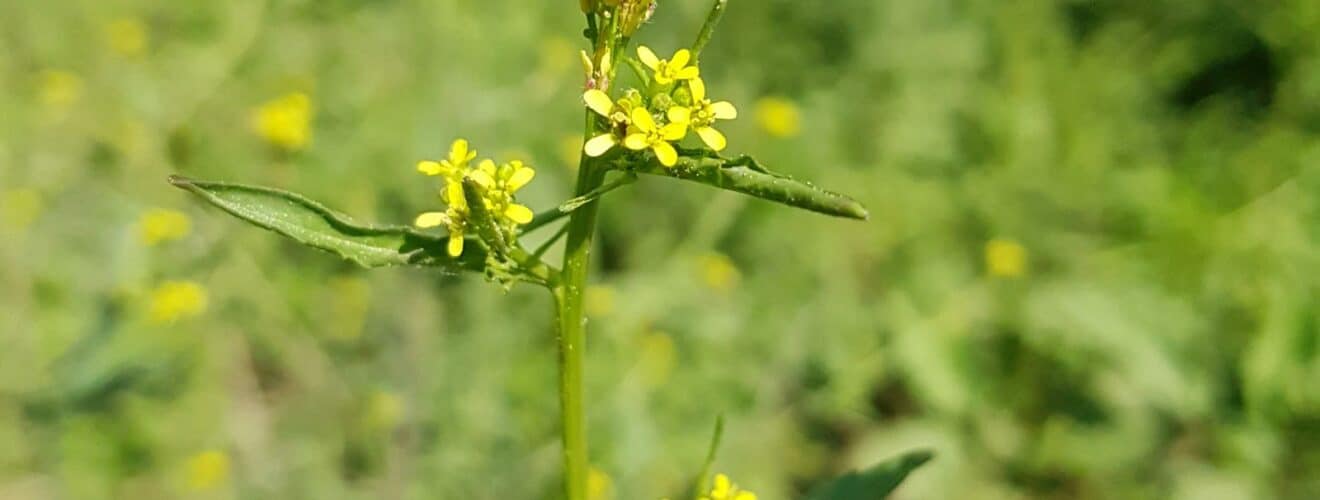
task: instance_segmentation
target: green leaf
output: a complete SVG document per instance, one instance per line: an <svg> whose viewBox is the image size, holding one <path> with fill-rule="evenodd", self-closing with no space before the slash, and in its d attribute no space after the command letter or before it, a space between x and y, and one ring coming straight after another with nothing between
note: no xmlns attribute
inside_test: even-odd
<svg viewBox="0 0 1320 500"><path fill-rule="evenodd" d="M294 193L270 188L227 183L194 180L172 175L169 182L196 195L213 205L244 221L288 237L305 245L333 253L367 268L406 265L437 267L453 271L466 270L482 272L485 265L484 248L479 244L466 245L463 255L456 259L446 253L447 238L424 234L407 227L375 227L362 225L345 216Z"/></svg>
<svg viewBox="0 0 1320 500"><path fill-rule="evenodd" d="M653 160L632 168L638 172L686 180L740 193L828 215L863 220L869 219L869 213L862 205L850 197L819 188L809 183L767 170L750 157L744 156L732 159L684 154L673 167L665 167Z"/></svg>
<svg viewBox="0 0 1320 500"><path fill-rule="evenodd" d="M933 455L930 451L921 450L910 452L862 471L851 472L812 490L805 500L879 500L887 497L914 470L932 459Z"/></svg>

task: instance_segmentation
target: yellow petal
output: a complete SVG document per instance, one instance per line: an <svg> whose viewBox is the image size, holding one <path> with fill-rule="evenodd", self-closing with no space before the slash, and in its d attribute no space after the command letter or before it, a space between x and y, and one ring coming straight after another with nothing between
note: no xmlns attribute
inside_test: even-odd
<svg viewBox="0 0 1320 500"><path fill-rule="evenodd" d="M510 204L505 210L504 215L516 223L521 224L527 224L533 219L534 215L531 209L525 206L516 204Z"/></svg>
<svg viewBox="0 0 1320 500"><path fill-rule="evenodd" d="M675 80L671 77L657 72L654 76L655 83L662 86L671 84Z"/></svg>
<svg viewBox="0 0 1320 500"><path fill-rule="evenodd" d="M446 187L446 201L450 206L462 208L466 208L466 201L462 184L458 182L449 182Z"/></svg>
<svg viewBox="0 0 1320 500"><path fill-rule="evenodd" d="M657 70L659 66L660 61L653 51L648 47L643 45L638 47L637 52L642 63L653 70Z"/></svg>
<svg viewBox="0 0 1320 500"><path fill-rule="evenodd" d="M461 231L455 232L456 231L451 231L447 247L448 252L451 257L457 257L461 255L464 247L464 239Z"/></svg>
<svg viewBox="0 0 1320 500"><path fill-rule="evenodd" d="M683 139L686 135L687 129L687 123L669 123L661 129L661 134L664 139L668 141L675 141Z"/></svg>
<svg viewBox="0 0 1320 500"><path fill-rule="evenodd" d="M625 147L632 150L643 150L650 146L649 142L646 135L638 133L639 134L629 134L624 140Z"/></svg>
<svg viewBox="0 0 1320 500"><path fill-rule="evenodd" d="M535 175L535 170L530 167L519 167L521 168L516 168L506 183L507 187L511 192L519 190L533 179Z"/></svg>
<svg viewBox="0 0 1320 500"><path fill-rule="evenodd" d="M670 61L670 68L682 68L686 66L691 59L691 52L687 49L679 49L674 55Z"/></svg>
<svg viewBox="0 0 1320 500"><path fill-rule="evenodd" d="M611 50L607 48L602 54L600 63L601 69L601 74L608 75L612 73L612 55Z"/></svg>
<svg viewBox="0 0 1320 500"><path fill-rule="evenodd" d="M689 81L689 86L691 91L691 95L694 102L699 103L705 99L706 95L706 87L703 80L700 78L694 78Z"/></svg>
<svg viewBox="0 0 1320 500"><path fill-rule="evenodd" d="M491 189L495 187L496 182L493 176L483 169L475 170L469 173L468 176L470 178L483 188L487 189Z"/></svg>
<svg viewBox="0 0 1320 500"><path fill-rule="evenodd" d="M444 212L426 212L417 216L414 222L414 226L421 228L430 228L448 224L449 219Z"/></svg>
<svg viewBox="0 0 1320 500"><path fill-rule="evenodd" d="M439 162L431 161L420 161L417 165L417 170L429 176L440 175L443 169Z"/></svg>
<svg viewBox="0 0 1320 500"><path fill-rule="evenodd" d="M725 101L721 101L712 104L711 107L712 113L715 118L725 120L731 120L737 118L738 114L737 110L732 103Z"/></svg>
<svg viewBox="0 0 1320 500"><path fill-rule="evenodd" d="M590 109L604 117L608 117L614 106L613 100L603 91L596 89L590 89L584 93L583 98L586 104Z"/></svg>
<svg viewBox="0 0 1320 500"><path fill-rule="evenodd" d="M637 128L645 132L649 132L656 129L656 124L649 111L643 107L638 107L633 109L631 114L632 122Z"/></svg>
<svg viewBox="0 0 1320 500"><path fill-rule="evenodd" d="M468 154L476 151L469 151L469 144L467 140L460 138L452 142L449 157L451 161L457 163L469 159Z"/></svg>
<svg viewBox="0 0 1320 500"><path fill-rule="evenodd" d="M584 152L591 157L598 157L602 155L614 146L618 142L615 136L611 133L605 133L597 136L589 140L584 146Z"/></svg>
<svg viewBox="0 0 1320 500"><path fill-rule="evenodd" d="M714 486L711 493L717 498L727 496L732 486L728 476L724 474L717 474L714 479Z"/></svg>
<svg viewBox="0 0 1320 500"><path fill-rule="evenodd" d="M478 170L484 172L492 177L492 178L496 176L497 171L497 167L493 160L489 159L484 159L478 166Z"/></svg>
<svg viewBox="0 0 1320 500"><path fill-rule="evenodd" d="M695 66L689 66L678 71L674 76L675 79L682 80L688 80L698 78L700 73L699 68Z"/></svg>
<svg viewBox="0 0 1320 500"><path fill-rule="evenodd" d="M652 145L652 149L663 166L667 167L671 167L675 165L677 160L677 152L674 147L667 142L660 141Z"/></svg>
<svg viewBox="0 0 1320 500"><path fill-rule="evenodd" d="M669 120L674 123L686 123L690 121L691 117L691 110L685 107L679 106L671 106L667 113Z"/></svg>
<svg viewBox="0 0 1320 500"><path fill-rule="evenodd" d="M712 127L700 127L695 130L705 144L715 151L723 151L727 146L727 138L720 132Z"/></svg>
<svg viewBox="0 0 1320 500"><path fill-rule="evenodd" d="M757 496L752 492L742 491L737 494L734 498L734 500L757 500Z"/></svg>

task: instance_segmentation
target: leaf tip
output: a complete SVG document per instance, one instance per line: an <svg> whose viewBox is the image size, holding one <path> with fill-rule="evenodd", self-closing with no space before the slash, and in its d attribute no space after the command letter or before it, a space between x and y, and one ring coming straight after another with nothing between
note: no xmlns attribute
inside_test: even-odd
<svg viewBox="0 0 1320 500"><path fill-rule="evenodd" d="M194 180L178 175L171 175L167 177L167 181L173 186L185 189L191 188L194 184Z"/></svg>

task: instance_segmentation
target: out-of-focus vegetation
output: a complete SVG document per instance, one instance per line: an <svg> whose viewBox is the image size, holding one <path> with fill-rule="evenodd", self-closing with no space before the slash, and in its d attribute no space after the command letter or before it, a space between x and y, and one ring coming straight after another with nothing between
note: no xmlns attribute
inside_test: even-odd
<svg viewBox="0 0 1320 500"><path fill-rule="evenodd" d="M901 498L1320 498L1320 47L1320 3L1312 1L734 0L718 39L703 55L703 75L745 112L726 127L733 153L756 151L766 165L853 193L871 209L871 223L830 220L733 195L648 179L605 201L596 285L590 290L589 409L597 499L675 496L700 464L715 414L730 422L718 467L764 498L795 498L820 479L922 446L938 455L897 493ZM433 187L412 170L417 159L442 157L452 137L467 137L498 159L529 159L541 174L522 199L538 209L553 206L569 193L581 119L580 16L574 3L509 0L236 0L228 2L54 0L0 2L0 412L0 498L552 498L559 490L554 348L547 297L526 287L506 295L473 279L388 270L369 273L214 214L163 182L172 173L288 187L370 220L401 223L435 204ZM708 5L702 0L664 0L643 42L666 52L689 42Z"/></svg>

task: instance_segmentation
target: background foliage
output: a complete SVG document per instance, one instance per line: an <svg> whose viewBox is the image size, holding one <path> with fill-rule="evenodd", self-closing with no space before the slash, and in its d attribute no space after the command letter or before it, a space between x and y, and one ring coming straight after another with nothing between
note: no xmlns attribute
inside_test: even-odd
<svg viewBox="0 0 1320 500"><path fill-rule="evenodd" d="M1315 498L1320 495L1320 206L1320 4L1310 0L1238 1L736 0L704 62L704 75L745 112L728 127L733 152L756 152L770 167L848 192L870 206L871 223L834 220L671 181L647 179L606 201L590 313L589 393L597 498L652 498L679 493L699 466L715 414L729 415L719 468L766 498L794 498L824 477L922 446L938 454L899 491L902 498ZM54 0L0 2L0 341L0 498L542 498L559 490L549 298L527 286L506 295L477 279L395 270L367 272L218 215L163 182L172 173L293 188L362 219L398 223L438 204L434 187L412 170L416 159L440 157L457 135L498 159L529 158L541 173L524 198L535 208L550 207L568 194L580 120L579 17L573 3L508 0L236 0L231 2ZM668 0L641 39L664 53L688 42L708 6L701 0ZM309 137L262 137L253 110L283 96L293 128L306 115Z"/></svg>

